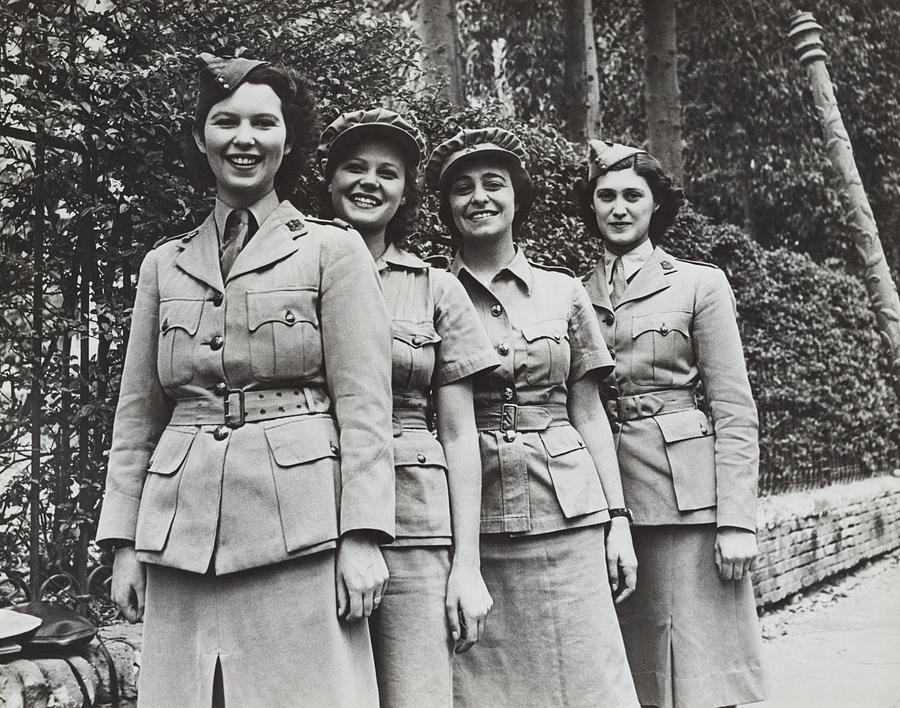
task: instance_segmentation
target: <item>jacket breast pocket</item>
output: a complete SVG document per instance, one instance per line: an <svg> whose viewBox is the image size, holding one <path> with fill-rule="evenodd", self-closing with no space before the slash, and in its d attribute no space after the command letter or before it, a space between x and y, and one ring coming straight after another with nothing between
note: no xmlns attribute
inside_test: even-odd
<svg viewBox="0 0 900 708"><path fill-rule="evenodd" d="M567 321L563 319L549 319L527 325L522 327L522 333L526 343L526 366L525 377L528 382L535 385L550 385L564 383L568 375L570 359L570 352Z"/></svg>
<svg viewBox="0 0 900 708"><path fill-rule="evenodd" d="M396 537L451 537L449 497L446 462L443 449L438 440L426 431L405 432L394 440L394 447L396 482Z"/></svg>
<svg viewBox="0 0 900 708"><path fill-rule="evenodd" d="M285 546L288 553L306 549L337 538L339 534L338 521L341 487L340 481L339 438L335 422L330 417L312 417L266 424L265 433L272 460L272 470Z"/></svg>
<svg viewBox="0 0 900 708"><path fill-rule="evenodd" d="M676 500L679 510L686 511L716 506L715 435L706 415L697 408L660 415L654 418L662 434L671 471Z"/></svg>
<svg viewBox="0 0 900 708"><path fill-rule="evenodd" d="M150 460L143 487L136 526L135 546L136 550L149 551L162 551L166 545L177 508L177 500L181 474L176 474L182 470L196 435L196 431L169 427L164 430Z"/></svg>
<svg viewBox="0 0 900 708"><path fill-rule="evenodd" d="M693 355L690 329L692 313L685 311L671 311L635 316L632 321L631 378L634 383L646 385L668 386L679 383L690 373L693 361Z"/></svg>
<svg viewBox="0 0 900 708"><path fill-rule="evenodd" d="M607 508L607 503L595 465L581 437L573 427L566 425L550 427L539 434L547 454L550 475L558 501L566 518L572 518L600 511Z"/></svg>
<svg viewBox="0 0 900 708"><path fill-rule="evenodd" d="M193 377L196 343L205 300L201 299L168 299L160 301L159 318L159 329L157 363L159 379L163 387L169 388L185 384L191 381Z"/></svg>
<svg viewBox="0 0 900 708"><path fill-rule="evenodd" d="M317 311L318 291L313 288L298 288L246 292L247 303L251 370L255 378L262 380L311 377L317 373L321 365L323 354Z"/></svg>
<svg viewBox="0 0 900 708"><path fill-rule="evenodd" d="M392 386L395 393L408 392L427 392L430 388L436 357L436 347L441 339L437 333L432 322L414 322L394 321L392 325Z"/></svg>

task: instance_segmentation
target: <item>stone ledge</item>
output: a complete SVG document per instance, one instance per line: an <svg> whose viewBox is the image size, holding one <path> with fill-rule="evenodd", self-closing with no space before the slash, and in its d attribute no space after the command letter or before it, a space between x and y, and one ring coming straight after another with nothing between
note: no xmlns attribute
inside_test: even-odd
<svg viewBox="0 0 900 708"><path fill-rule="evenodd" d="M62 658L23 656L0 663L0 706L7 708L82 708L83 695L71 667ZM134 708L137 693L136 682L140 659L141 625L119 624L101 628L98 632L114 662L118 681L120 708ZM65 656L79 673L95 706L110 705L110 674L108 665L96 639L79 651Z"/></svg>

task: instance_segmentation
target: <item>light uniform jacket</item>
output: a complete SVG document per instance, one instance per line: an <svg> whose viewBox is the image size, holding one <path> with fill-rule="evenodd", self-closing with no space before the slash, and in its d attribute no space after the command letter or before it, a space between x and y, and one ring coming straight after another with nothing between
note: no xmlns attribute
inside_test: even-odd
<svg viewBox="0 0 900 708"><path fill-rule="evenodd" d="M615 358L614 382L607 380L606 395L611 384L618 388L619 402L606 402L613 418L626 503L632 509L637 524L650 525L690 523L709 523L755 530L758 466L757 415L749 384L736 320L734 296L723 272L714 266L676 259L658 247L628 285L616 309L612 307L607 289L608 278L602 258L585 283L604 335ZM695 406L694 392L701 383L713 421Z"/></svg>
<svg viewBox="0 0 900 708"><path fill-rule="evenodd" d="M433 268L416 256L391 244L378 262L384 297L392 318L393 345L392 366L394 453L396 472L397 522L395 546L450 545L452 534L446 460L443 449L431 429L430 393L435 389L498 366L499 362L471 302L459 281L446 271Z"/></svg>
<svg viewBox="0 0 900 708"><path fill-rule="evenodd" d="M223 285L213 214L195 231L165 242L149 252L141 268L114 427L105 494L97 540L132 539L141 560L196 572L226 573L277 562L335 546L338 536L354 529L371 529L387 542L394 532L394 498L390 411L390 323L371 258L357 233L305 217L287 202L280 203L238 255Z"/></svg>
<svg viewBox="0 0 900 708"><path fill-rule="evenodd" d="M595 464L581 437L568 419L568 385L595 370L603 378L612 370L612 363L582 284L570 275L530 264L521 250L493 279L488 289L469 270L459 254L451 266L472 300L501 363L498 368L475 377L475 409L482 462L481 533L532 535L601 524L609 520L607 502Z"/></svg>

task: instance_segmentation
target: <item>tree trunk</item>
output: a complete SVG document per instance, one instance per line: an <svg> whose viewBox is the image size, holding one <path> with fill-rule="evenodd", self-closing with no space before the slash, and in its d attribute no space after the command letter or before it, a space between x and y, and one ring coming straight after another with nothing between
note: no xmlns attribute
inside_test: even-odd
<svg viewBox="0 0 900 708"><path fill-rule="evenodd" d="M465 101L464 87L460 54L458 46L458 27L455 0L419 0L413 18L418 35L422 44L423 56L423 69L429 80L439 82L437 96L446 100L458 109L464 107Z"/></svg>
<svg viewBox="0 0 900 708"><path fill-rule="evenodd" d="M599 102L599 89L597 57L593 21L592 0L566 0L565 13L566 35L564 108L566 119L566 132L568 137L575 142L584 142L588 139L601 137L602 129Z"/></svg>
<svg viewBox="0 0 900 708"><path fill-rule="evenodd" d="M646 106L649 134L649 150L659 160L663 167L681 183L683 182L682 133L681 100L677 74L676 19L675 0L644 0L645 46L645 88Z"/></svg>

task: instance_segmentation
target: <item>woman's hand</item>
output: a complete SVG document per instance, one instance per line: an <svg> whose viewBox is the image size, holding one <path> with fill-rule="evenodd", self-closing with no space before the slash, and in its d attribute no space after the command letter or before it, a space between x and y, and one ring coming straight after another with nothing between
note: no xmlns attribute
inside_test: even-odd
<svg viewBox="0 0 900 708"><path fill-rule="evenodd" d="M735 527L723 527L718 529L715 547L715 562L721 579L738 581L750 572L754 560L758 553L756 535L753 531Z"/></svg>
<svg viewBox="0 0 900 708"><path fill-rule="evenodd" d="M606 558L610 584L615 602L619 603L633 593L636 587L637 575L637 560L632 541L628 519L624 517L616 517L611 519L606 538Z"/></svg>
<svg viewBox="0 0 900 708"><path fill-rule="evenodd" d="M126 546L117 549L114 556L111 590L112 598L120 609L127 621L135 623L141 620L144 612L145 600L146 577L144 564L138 560L134 547Z"/></svg>
<svg viewBox="0 0 900 708"><path fill-rule="evenodd" d="M448 622L455 645L455 653L465 653L484 636L486 618L493 605L493 601L480 573L477 565L453 562L449 576L445 602Z"/></svg>
<svg viewBox="0 0 900 708"><path fill-rule="evenodd" d="M340 537L336 559L336 583L337 611L340 618L351 621L370 616L379 603L386 589L389 575L388 570L377 542L371 538L363 531L354 531Z"/></svg>

